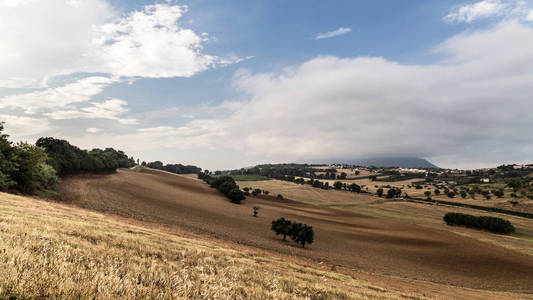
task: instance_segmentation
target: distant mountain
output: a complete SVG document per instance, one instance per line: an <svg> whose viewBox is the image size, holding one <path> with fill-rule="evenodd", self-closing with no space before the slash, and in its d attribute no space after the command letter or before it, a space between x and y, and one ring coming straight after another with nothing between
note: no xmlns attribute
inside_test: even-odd
<svg viewBox="0 0 533 300"><path fill-rule="evenodd" d="M361 159L342 161L344 163L354 165L365 166L388 167L413 168L439 168L439 167L422 158L410 157L381 157L379 158L371 158Z"/></svg>

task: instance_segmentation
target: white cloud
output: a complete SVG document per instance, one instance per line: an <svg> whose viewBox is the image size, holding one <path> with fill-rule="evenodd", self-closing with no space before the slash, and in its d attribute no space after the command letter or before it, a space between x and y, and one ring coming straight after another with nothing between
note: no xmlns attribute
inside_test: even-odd
<svg viewBox="0 0 533 300"><path fill-rule="evenodd" d="M10 135L19 140L24 137L31 136L46 132L52 129L52 128L47 119L26 117L7 115L2 114L0 117L0 122L6 122L5 127L5 133Z"/></svg>
<svg viewBox="0 0 533 300"><path fill-rule="evenodd" d="M509 20L518 20L533 21L533 14L531 8L532 4L531 1L515 0L484 0L471 4L467 4L455 7L443 18L445 22L456 23L471 23L475 21L492 17L497 17Z"/></svg>
<svg viewBox="0 0 533 300"><path fill-rule="evenodd" d="M86 132L89 133L97 133L102 131L102 129L98 128L87 128Z"/></svg>
<svg viewBox="0 0 533 300"><path fill-rule="evenodd" d="M129 110L125 107L128 103L126 101L118 99L110 99L100 103L94 102L91 103L92 106L69 110L59 110L44 114L54 120L65 120L81 118L98 119L104 119L115 120L124 125L134 125L138 123L136 119L130 118L123 118L120 116Z"/></svg>
<svg viewBox="0 0 533 300"><path fill-rule="evenodd" d="M10 108L21 109L27 114L34 114L42 111L67 107L72 104L78 103L87 102L94 96L99 94L110 84L117 81L118 79L99 76L93 76L78 80L78 81L54 88L50 88L38 91L7 96L0 98L0 108Z"/></svg>
<svg viewBox="0 0 533 300"><path fill-rule="evenodd" d="M0 35L2 39L0 46L0 87L45 87L47 79L57 75L64 75L82 72L111 74L115 76L160 78L173 77L188 77L217 64L224 65L241 61L236 57L222 59L202 53L202 43L208 39L207 35L199 35L189 29L181 27L178 22L186 10L185 6L166 4L147 5L142 10L120 15L106 0L85 1L75 0L22 1L0 0Z"/></svg>
<svg viewBox="0 0 533 300"><path fill-rule="evenodd" d="M449 22L454 22L461 23L463 22L470 23L476 20L496 15L502 12L504 6L500 0L484 0L475 3L461 6L454 8L449 14L444 17L445 20Z"/></svg>
<svg viewBox="0 0 533 300"><path fill-rule="evenodd" d="M201 44L204 39L191 30L179 27L178 21L186 10L183 6L160 4L146 6L143 11L135 11L115 22L97 27L91 48L86 55L96 63L86 66L88 71L109 73L122 76L159 78L168 77L188 77L206 69L216 62L217 57L201 54Z"/></svg>
<svg viewBox="0 0 533 300"><path fill-rule="evenodd" d="M449 56L439 63L424 65L405 65L378 57L339 58L330 56L317 58L278 74L241 74L236 77L236 86L250 96L227 118L193 121L180 128L161 128L141 131L165 138L154 138L152 147L175 145L216 149L229 147L262 161L287 161L362 157L380 155L414 155L439 158L439 162L451 165L466 165L484 162L523 160L531 156L525 150L532 139L533 120L528 112L533 111L533 73L530 66L533 59L533 29L517 22L505 22L489 29L459 34L436 47L436 51Z"/></svg>
<svg viewBox="0 0 533 300"><path fill-rule="evenodd" d="M527 21L533 22L533 9L531 10L529 10L527 15L526 18Z"/></svg>
<svg viewBox="0 0 533 300"><path fill-rule="evenodd" d="M0 87L42 87L45 80L53 75L68 73L80 69L85 59L82 55L90 44L94 24L103 24L113 19L116 14L106 0L83 1L78 7L67 5L66 0L28 1L17 1L3 0L0 6L0 35L2 39L0 46Z"/></svg>
<svg viewBox="0 0 533 300"><path fill-rule="evenodd" d="M346 34L352 31L351 28L339 27L341 28L336 29L336 30L323 33L320 33L315 36L314 39L318 40L319 39L325 39L335 37L337 36Z"/></svg>

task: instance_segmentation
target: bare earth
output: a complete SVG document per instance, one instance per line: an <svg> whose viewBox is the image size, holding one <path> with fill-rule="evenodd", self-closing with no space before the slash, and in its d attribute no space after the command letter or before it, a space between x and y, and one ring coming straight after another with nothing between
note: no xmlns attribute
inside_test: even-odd
<svg viewBox="0 0 533 300"><path fill-rule="evenodd" d="M346 269L427 281L454 286L499 291L533 293L533 257L449 232L377 218L349 212L266 196L258 198L249 197L240 205L232 204L222 195L201 181L160 171L150 170L135 171L119 170L117 174L101 176L74 176L63 181L61 195L58 200L79 206L144 221L174 227L184 228L195 233L207 234L241 244L279 253L307 258ZM306 223L315 228L315 242L303 250L291 242L283 242L270 231L271 220L282 217ZM261 206L258 219L251 216L253 205Z"/></svg>

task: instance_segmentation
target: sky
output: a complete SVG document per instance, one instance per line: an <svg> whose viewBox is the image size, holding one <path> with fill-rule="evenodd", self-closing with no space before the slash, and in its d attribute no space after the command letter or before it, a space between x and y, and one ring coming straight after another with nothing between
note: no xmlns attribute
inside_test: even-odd
<svg viewBox="0 0 533 300"><path fill-rule="evenodd" d="M327 162L383 156L423 157L445 168L475 168L496 166L506 163L533 163L533 1L508 0L459 1L453 0L372 1L196 0L192 1L70 0L0 0L0 118L12 140L33 142L40 137L49 136L65 139L84 149L114 147L144 161L191 164L212 170L238 168L263 163L298 162Z"/></svg>

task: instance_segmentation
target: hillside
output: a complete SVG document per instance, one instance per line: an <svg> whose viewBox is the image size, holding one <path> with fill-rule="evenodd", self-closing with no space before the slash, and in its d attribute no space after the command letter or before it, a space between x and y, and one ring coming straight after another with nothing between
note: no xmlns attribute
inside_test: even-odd
<svg viewBox="0 0 533 300"><path fill-rule="evenodd" d="M263 196L259 198L250 197L240 205L231 204L225 197L199 180L155 170L145 170L138 172L120 169L117 174L102 176L73 176L64 181L62 195L58 200L83 207L181 229L282 255L296 256L343 270L344 274L350 274L355 270L367 274L379 274L387 278L386 282L396 282L399 277L414 279L439 284L439 290L446 290L446 286L459 286L476 289L523 292L531 289L530 280L533 276L533 258L516 252L452 233L334 209L306 204L286 199L281 201L273 197ZM291 243L282 243L270 230L270 221L281 216L309 224L315 228L317 241L304 250ZM253 218L251 214L253 205L261 206L259 218ZM406 286L404 281L397 286Z"/></svg>
<svg viewBox="0 0 533 300"><path fill-rule="evenodd" d="M415 294L390 291L317 266L255 251L233 244L217 242L147 224L90 211L66 205L51 203L40 200L0 193L0 270L0 299L51 298L80 299L135 299L207 298L258 299L304 299L311 297L318 299L349 299L422 297Z"/></svg>

